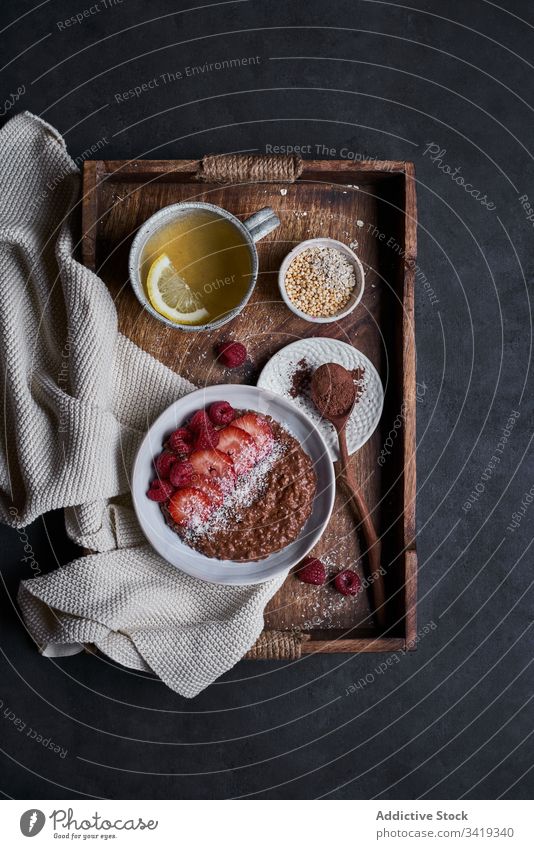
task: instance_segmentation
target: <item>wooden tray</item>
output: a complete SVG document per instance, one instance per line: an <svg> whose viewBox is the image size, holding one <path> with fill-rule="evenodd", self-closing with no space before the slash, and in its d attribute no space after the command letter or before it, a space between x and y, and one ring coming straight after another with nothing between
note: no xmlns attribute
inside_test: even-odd
<svg viewBox="0 0 534 849"><path fill-rule="evenodd" d="M413 648L416 635L415 465L415 359L413 293L416 253L416 201L413 163L388 161L304 161L302 174L295 183L247 182L235 186L198 181L199 161L88 161L84 163L82 260L105 280L117 302L120 330L145 350L198 385L232 381L253 383L271 355L289 342L305 336L323 335L351 342L375 363L386 389L384 411L375 435L351 458L382 541L382 556L388 600L386 631L379 633L370 615L367 594L344 598L329 586L319 588L303 584L291 574L266 609L265 628L291 640L297 634L298 653L329 652L392 651ZM264 206L272 206L282 221L280 228L258 244L261 271L253 298L241 315L218 331L185 334L163 325L142 310L128 283L128 253L134 231L155 211L169 204L192 199L220 205L243 219ZM277 272L282 259L296 242L318 236L330 236L349 244L357 241L355 249L366 268L366 288L362 302L352 315L333 325L311 325L288 312L277 291ZM315 553L335 567L350 566L363 570L353 516L338 494L332 520ZM222 338L238 338L248 346L251 362L243 371L227 372L213 359L214 344ZM379 464L380 450L389 436L388 453ZM253 656L278 656L258 651Z"/></svg>

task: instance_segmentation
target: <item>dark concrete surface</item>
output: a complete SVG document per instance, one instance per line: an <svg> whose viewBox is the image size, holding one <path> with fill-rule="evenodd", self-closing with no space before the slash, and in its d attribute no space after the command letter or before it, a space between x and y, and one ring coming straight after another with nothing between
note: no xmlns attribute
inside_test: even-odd
<svg viewBox="0 0 534 849"><path fill-rule="evenodd" d="M2 527L2 600L0 678L1 792L13 798L188 798L192 797L329 798L528 798L533 792L532 539L534 508L524 500L534 483L532 455L531 291L534 267L533 227L519 198L527 195L533 204L534 9L528 0L499 4L475 0L412 0L406 5L374 0L257 0L216 3L124 0L119 3L5 1L3 5L2 100L22 86L25 90L6 117L25 107L58 126L75 158L97 144L100 158L199 156L206 152L265 148L265 144L317 144L383 158L415 160L418 175L419 263L439 301L432 304L422 286L417 291L418 380L427 387L418 409L419 624L438 626L421 639L418 651L402 657L384 674L377 674L378 655L308 657L295 664L243 662L192 702L182 699L151 678L120 669L104 659L83 655L57 661L41 659L22 626L14 600L19 580L32 575L20 534ZM27 530L37 567L44 573L77 554L65 536L61 515L45 516ZM185 69L224 59L259 56L257 64L185 76ZM161 74L184 74L122 103L116 96ZM520 413L494 471L483 477L513 410ZM63 757L27 736L30 727L68 751ZM479 192L474 198L445 171L447 166ZM92 7L98 10L68 28L63 20ZM465 501L480 483L484 489L468 509ZM350 696L346 688L367 676L367 683ZM433 163L427 147L446 151ZM522 519L508 530L514 513Z"/></svg>

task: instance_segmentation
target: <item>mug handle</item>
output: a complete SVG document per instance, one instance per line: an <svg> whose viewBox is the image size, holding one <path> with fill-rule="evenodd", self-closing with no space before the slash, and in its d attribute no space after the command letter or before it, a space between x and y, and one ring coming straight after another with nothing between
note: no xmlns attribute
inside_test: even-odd
<svg viewBox="0 0 534 849"><path fill-rule="evenodd" d="M266 236L280 225L280 220L271 207L265 207L243 222L244 227L248 230L253 241L256 242Z"/></svg>

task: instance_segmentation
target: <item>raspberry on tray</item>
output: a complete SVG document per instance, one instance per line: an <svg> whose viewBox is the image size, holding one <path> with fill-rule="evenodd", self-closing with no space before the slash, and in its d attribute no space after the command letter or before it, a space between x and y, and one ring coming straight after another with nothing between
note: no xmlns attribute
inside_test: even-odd
<svg viewBox="0 0 534 849"><path fill-rule="evenodd" d="M218 344L217 350L218 358L221 363L228 368L236 368L240 366L245 362L247 355L247 351L245 347L242 343L231 341Z"/></svg>
<svg viewBox="0 0 534 849"><path fill-rule="evenodd" d="M315 585L323 585L326 580L326 569L323 563L319 559L311 557L307 557L303 562L296 572L297 576L302 582Z"/></svg>

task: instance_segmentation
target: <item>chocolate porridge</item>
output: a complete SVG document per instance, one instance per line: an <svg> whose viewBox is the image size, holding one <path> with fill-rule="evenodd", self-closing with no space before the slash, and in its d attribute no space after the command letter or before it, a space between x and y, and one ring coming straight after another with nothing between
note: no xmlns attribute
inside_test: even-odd
<svg viewBox="0 0 534 849"><path fill-rule="evenodd" d="M214 512L203 526L185 529L174 523L165 504L161 508L168 524L188 545L209 557L237 561L260 560L290 544L297 538L312 511L316 487L316 477L311 460L297 440L276 422L268 418L275 440L274 449L249 472L239 478L235 490L226 496L224 505Z"/></svg>

